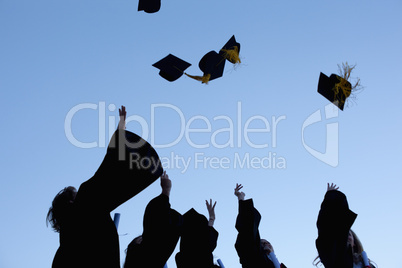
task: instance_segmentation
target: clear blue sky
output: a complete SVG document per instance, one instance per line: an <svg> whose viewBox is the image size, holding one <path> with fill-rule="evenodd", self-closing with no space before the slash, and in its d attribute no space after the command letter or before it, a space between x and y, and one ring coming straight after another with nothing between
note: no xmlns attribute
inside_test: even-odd
<svg viewBox="0 0 402 268"><path fill-rule="evenodd" d="M192 207L207 216L205 199L217 200L215 228L219 231L218 245L213 254L229 268L240 268L234 245L237 233L234 227L237 210L237 200L233 193L236 182L243 184L246 197L252 197L263 218L260 227L261 235L273 244L278 259L289 267L310 267L317 254L314 243L317 233L315 223L327 182L335 182L347 196L352 210L359 214L353 228L361 239L369 257L381 267L402 267L399 260L402 218L401 182L402 92L402 4L401 0L369 1L259 1L176 1L163 1L159 13L151 14L137 11L138 1L124 0L82 0L48 1L0 0L0 81L2 141L0 179L1 222L0 267L49 267L59 244L58 235L45 225L45 217L54 195L66 185L78 186L92 176L103 159L110 129L115 129L118 120L115 108L125 104L130 120L126 128L143 136L154 144L173 183L171 206L183 214ZM224 76L205 85L184 76L172 83L161 78L152 64L171 53L191 63L188 73L199 75L198 62L206 52L220 49L233 34L241 45L241 64L235 68L227 62ZM316 91L320 72L330 75L337 72L337 65L346 62L357 65L351 76L359 77L364 88L344 111L339 111ZM146 204L161 191L158 181L116 210L121 216L119 231L122 263L125 256L123 251L131 239L142 232L142 217ZM188 169L174 161L175 157L189 161ZM170 258L167 266L175 267L174 258ZM314 157L310 151L319 151ZM320 114L322 119L313 121Z"/></svg>

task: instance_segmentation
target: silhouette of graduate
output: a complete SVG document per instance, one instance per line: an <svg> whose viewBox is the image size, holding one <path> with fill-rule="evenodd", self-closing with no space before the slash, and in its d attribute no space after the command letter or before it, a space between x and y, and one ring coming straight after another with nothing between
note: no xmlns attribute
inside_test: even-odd
<svg viewBox="0 0 402 268"><path fill-rule="evenodd" d="M175 210L171 208L169 201L172 183L165 170L161 177L160 184L161 182L162 193L150 201L147 206L144 214L143 225L143 234L133 239L127 248L124 268L163 268L165 264L173 252L179 239L183 220L182 219L182 215Z"/></svg>
<svg viewBox="0 0 402 268"><path fill-rule="evenodd" d="M215 219L215 208L216 202L212 203L212 198L210 201L206 201L206 205L209 213L209 219L208 221L204 215L198 213L193 207L183 215L183 224L180 243L180 250L175 257L177 268L220 268L213 263L213 252L217 245L218 233L213 226Z"/></svg>
<svg viewBox="0 0 402 268"><path fill-rule="evenodd" d="M133 197L150 185L164 172L158 155L151 145L135 134L125 130L126 111L124 105L119 110L120 120L118 128L111 139L103 161L93 177L81 184L78 190L71 186L65 188L56 195L48 212L47 220L55 231L60 234L60 244L52 263L52 268L69 267L105 267L109 268L120 267L119 244L117 230L109 213L126 201Z"/></svg>
<svg viewBox="0 0 402 268"><path fill-rule="evenodd" d="M325 268L352 268L356 267L375 268L375 266L367 256L360 241L351 228L358 215L350 210L347 199L345 194L338 190L339 188L334 183L328 184L326 193L320 209L317 221L318 237L316 240L316 246L319 256L316 266L321 262Z"/></svg>
<svg viewBox="0 0 402 268"><path fill-rule="evenodd" d="M242 268L286 268L285 264L280 264L277 259L272 246L267 240L260 238L259 229L259 224L261 220L261 216L257 209L254 207L252 198L245 200L245 193L239 191L244 187L240 184L236 184L234 191L235 196L237 196L239 203L239 210L235 226L238 231L238 235L236 240L235 247L239 257Z"/></svg>

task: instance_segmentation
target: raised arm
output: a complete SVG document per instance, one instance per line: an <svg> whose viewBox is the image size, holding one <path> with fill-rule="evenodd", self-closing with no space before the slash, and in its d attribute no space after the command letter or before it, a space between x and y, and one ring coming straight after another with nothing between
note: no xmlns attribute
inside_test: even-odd
<svg viewBox="0 0 402 268"><path fill-rule="evenodd" d="M206 199L206 204L209 215L208 227L209 226L211 226L212 227L214 223L215 219L215 211L214 211L216 204L216 200L215 202L212 206L212 200L211 198L209 204L207 200Z"/></svg>
<svg viewBox="0 0 402 268"><path fill-rule="evenodd" d="M351 256L347 252L347 240L349 231L357 216L354 212L349 209L346 195L340 191L338 191L339 187L332 183L327 185L327 190L318 215L317 221L318 237L316 240L316 247L321 261L326 268L347 267L346 263L349 263Z"/></svg>
<svg viewBox="0 0 402 268"><path fill-rule="evenodd" d="M166 173L166 171L165 170L161 176L161 182L162 194L166 195L168 197L170 196L170 192L172 187L172 183L169 177Z"/></svg>
<svg viewBox="0 0 402 268"><path fill-rule="evenodd" d="M234 190L234 195L238 197L238 200L244 200L245 196L245 193L244 192L240 192L240 190L244 187L240 184L237 184L236 182L236 186Z"/></svg>
<svg viewBox="0 0 402 268"><path fill-rule="evenodd" d="M126 128L126 113L125 106L122 105L120 109L119 110L119 115L120 119L118 127L118 129L123 130L127 129Z"/></svg>
<svg viewBox="0 0 402 268"><path fill-rule="evenodd" d="M270 268L274 268L272 261L269 260L267 254L264 250L261 244L261 240L259 232L259 224L262 216L254 206L252 198L245 200L245 193L240 191L244 187L240 184L236 184L234 192L235 195L238 199L239 210L235 226L238 232L238 233L235 245L236 250L243 268L265 267ZM268 250L269 246L267 243L264 247Z"/></svg>
<svg viewBox="0 0 402 268"><path fill-rule="evenodd" d="M239 207L238 210L238 214L236 224L236 229L240 232L244 231L248 233L258 231L258 225L261 217L258 211L254 207L252 198L245 200L245 193L240 190L244 187L240 184L236 184L234 191L234 195L238 198L238 203Z"/></svg>
<svg viewBox="0 0 402 268"><path fill-rule="evenodd" d="M163 168L159 156L152 146L144 139L132 132L125 130L126 110L125 106L121 106L119 110L120 121L117 130L113 135L109 143L106 154L100 166L92 178L81 184L76 201L88 207L96 207L100 210L109 212L139 193L151 184L163 174Z"/></svg>

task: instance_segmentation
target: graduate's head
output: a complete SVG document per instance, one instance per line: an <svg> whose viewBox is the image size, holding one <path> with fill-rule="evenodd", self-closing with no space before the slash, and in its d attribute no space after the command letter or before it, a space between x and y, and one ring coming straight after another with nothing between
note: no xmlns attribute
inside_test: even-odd
<svg viewBox="0 0 402 268"><path fill-rule="evenodd" d="M274 251L273 247L270 242L264 239L261 239L260 242L261 247L266 254L268 254Z"/></svg>
<svg viewBox="0 0 402 268"><path fill-rule="evenodd" d="M57 232L60 232L60 228L64 220L66 216L67 218L66 212L74 201L77 193L77 189L71 186L66 187L57 194L53 200L52 205L49 209L46 220L50 223L51 227Z"/></svg>
<svg viewBox="0 0 402 268"><path fill-rule="evenodd" d="M348 236L347 245L351 247L352 247L352 249L353 253L362 254L360 253L364 250L361 242L357 236L354 231L350 230Z"/></svg>
<svg viewBox="0 0 402 268"><path fill-rule="evenodd" d="M137 237L133 239L133 243L138 244L136 245L140 245L141 244L143 239L142 236L143 235L141 235L137 236Z"/></svg>

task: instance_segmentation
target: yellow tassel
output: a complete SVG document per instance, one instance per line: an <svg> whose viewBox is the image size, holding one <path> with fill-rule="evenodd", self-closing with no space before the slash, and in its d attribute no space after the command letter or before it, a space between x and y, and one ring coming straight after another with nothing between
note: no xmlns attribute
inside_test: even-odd
<svg viewBox="0 0 402 268"><path fill-rule="evenodd" d="M208 84L211 74L209 74L202 76L196 76L190 75L186 73L183 73L189 77L198 81L201 81L203 83Z"/></svg>
<svg viewBox="0 0 402 268"><path fill-rule="evenodd" d="M211 74L206 74L208 75L204 75L202 78L202 83L208 84L209 80L211 76Z"/></svg>
<svg viewBox="0 0 402 268"><path fill-rule="evenodd" d="M234 64L239 63L241 63L241 61L239 57L239 51L237 46L233 46L235 47L232 49L221 49L222 52L224 52L223 55L223 57L230 61L230 62Z"/></svg>
<svg viewBox="0 0 402 268"><path fill-rule="evenodd" d="M351 95L352 91L356 90L361 87L360 83L360 79L358 77L355 84L351 86L349 84L350 82L348 81L350 77L352 71L355 67L357 65L349 66L347 62L346 63L342 63L342 68L339 64L338 66L338 70L340 78L338 83L334 85L333 92L334 90L335 99L338 94L341 93L340 95L341 99L338 101L342 104L345 103L346 99Z"/></svg>

